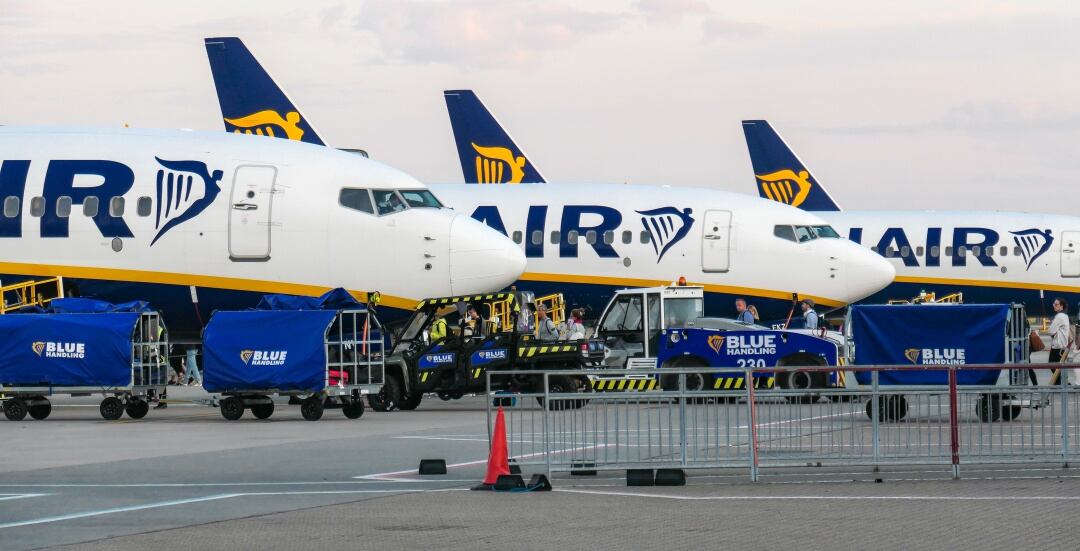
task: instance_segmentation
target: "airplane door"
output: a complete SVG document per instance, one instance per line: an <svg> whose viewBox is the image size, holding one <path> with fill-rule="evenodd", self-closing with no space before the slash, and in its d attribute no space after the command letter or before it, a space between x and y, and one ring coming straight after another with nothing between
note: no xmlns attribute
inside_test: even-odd
<svg viewBox="0 0 1080 551"><path fill-rule="evenodd" d="M1080 277L1080 231L1063 231L1061 241L1061 277Z"/></svg>
<svg viewBox="0 0 1080 551"><path fill-rule="evenodd" d="M710 210L705 213L703 224L702 257L702 268L704 272L727 272L730 266L729 262L731 211Z"/></svg>
<svg viewBox="0 0 1080 551"><path fill-rule="evenodd" d="M271 213L276 175L276 168L272 166L242 166L236 169L230 196L229 225L229 258L234 261L264 261L270 259Z"/></svg>

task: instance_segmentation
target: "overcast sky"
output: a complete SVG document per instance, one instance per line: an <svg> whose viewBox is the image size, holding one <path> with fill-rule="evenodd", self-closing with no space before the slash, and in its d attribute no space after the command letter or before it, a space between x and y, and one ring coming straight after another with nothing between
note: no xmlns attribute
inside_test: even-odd
<svg viewBox="0 0 1080 551"><path fill-rule="evenodd" d="M521 0L222 1L146 2L0 0L0 124L79 124L222 129L202 37L239 35L332 145L367 148L374 157L432 183L462 181L441 91L454 88L474 88L549 180L696 185L754 194L754 182L739 120L769 118L845 209L962 208L1078 213L1080 199L1080 2L1066 1L709 2L694 0L607 0L538 2Z"/></svg>

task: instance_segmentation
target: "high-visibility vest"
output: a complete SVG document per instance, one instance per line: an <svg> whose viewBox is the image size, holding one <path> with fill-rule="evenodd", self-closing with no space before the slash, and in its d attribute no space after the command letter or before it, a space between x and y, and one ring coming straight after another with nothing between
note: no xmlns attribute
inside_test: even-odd
<svg viewBox="0 0 1080 551"><path fill-rule="evenodd" d="M430 331L430 337L433 343L445 339L447 334L447 324L444 318L439 318L434 322Z"/></svg>

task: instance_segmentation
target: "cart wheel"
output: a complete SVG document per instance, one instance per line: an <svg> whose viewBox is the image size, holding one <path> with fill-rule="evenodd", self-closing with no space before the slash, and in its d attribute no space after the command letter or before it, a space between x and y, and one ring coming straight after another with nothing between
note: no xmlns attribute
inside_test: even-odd
<svg viewBox="0 0 1080 551"><path fill-rule="evenodd" d="M47 403L30 406L28 408L29 415L34 419L38 420L42 420L46 418L50 415L52 407L50 403L43 396L39 396L34 398L37 400L42 400Z"/></svg>
<svg viewBox="0 0 1080 551"><path fill-rule="evenodd" d="M1002 416L1003 420L1007 421L1011 421L1017 419L1020 415L1022 410L1022 406L1005 406L1002 410Z"/></svg>
<svg viewBox="0 0 1080 551"><path fill-rule="evenodd" d="M4 402L3 408L5 416L10 420L15 421L20 421L24 419L28 413L28 409L24 401L19 398L10 398Z"/></svg>
<svg viewBox="0 0 1080 551"><path fill-rule="evenodd" d="M149 403L143 399L137 398L131 398L125 406L125 410L129 417L133 419L141 419L146 416L149 410Z"/></svg>
<svg viewBox="0 0 1080 551"><path fill-rule="evenodd" d="M99 410L102 417L107 420L116 420L121 418L124 412L124 407L123 403L119 398L112 396L103 399L100 405Z"/></svg>
<svg viewBox="0 0 1080 551"><path fill-rule="evenodd" d="M319 420L323 416L324 406L322 400L316 396L312 396L303 400L301 407L301 413L306 420L313 421Z"/></svg>
<svg viewBox="0 0 1080 551"><path fill-rule="evenodd" d="M241 418L244 413L244 405L240 398L234 396L230 396L221 400L219 406L222 416L227 420L233 421Z"/></svg>
<svg viewBox="0 0 1080 551"><path fill-rule="evenodd" d="M365 407L362 399L345 398L342 404L342 410L345 416L350 419L358 419L363 415Z"/></svg>
<svg viewBox="0 0 1080 551"><path fill-rule="evenodd" d="M549 388L549 393L563 393L574 392L578 389L572 378L565 376L550 376L548 380ZM584 405L579 403L583 400L562 400L552 402L549 409L553 410L574 409L580 408ZM539 395L536 399L540 407L544 407L544 398Z"/></svg>
<svg viewBox="0 0 1080 551"><path fill-rule="evenodd" d="M906 417L908 406L905 398L901 395L894 395L890 396L878 396L878 403L880 420L884 422L898 421ZM873 400L868 400L865 409L867 417L872 419Z"/></svg>
<svg viewBox="0 0 1080 551"><path fill-rule="evenodd" d="M272 416L275 407L273 402L269 402L269 403L254 405L250 407L252 414L259 419L267 419Z"/></svg>
<svg viewBox="0 0 1080 551"><path fill-rule="evenodd" d="M982 394L976 404L976 412L980 420L984 422L995 422L1000 420L1002 416L1001 398L1000 395L986 394ZM1011 416L1010 418L1006 420L1011 420Z"/></svg>
<svg viewBox="0 0 1080 551"><path fill-rule="evenodd" d="M374 411L384 412L399 408L402 400L401 382L393 375L388 375L384 383L379 392L368 396L368 400L369 404Z"/></svg>
<svg viewBox="0 0 1080 551"><path fill-rule="evenodd" d="M414 392L406 395L401 402L398 409L405 411L413 411L419 406L423 398L423 393L414 391Z"/></svg>

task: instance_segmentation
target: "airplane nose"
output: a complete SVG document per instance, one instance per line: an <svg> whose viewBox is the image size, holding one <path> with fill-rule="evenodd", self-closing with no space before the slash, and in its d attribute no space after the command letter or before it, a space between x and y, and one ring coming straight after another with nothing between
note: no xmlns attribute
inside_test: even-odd
<svg viewBox="0 0 1080 551"><path fill-rule="evenodd" d="M451 224L450 239L450 284L455 295L460 295L491 292L503 289L519 279L526 267L526 258L523 250L503 234L465 215L457 214Z"/></svg>
<svg viewBox="0 0 1080 551"><path fill-rule="evenodd" d="M849 296L843 297L850 303L863 299L885 288L894 281L896 274L895 268L887 259L876 253L854 243L848 243L852 250L851 255L850 267L847 271L846 287Z"/></svg>

